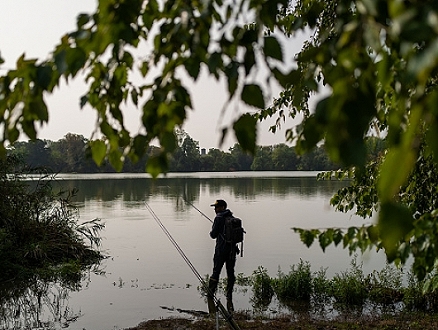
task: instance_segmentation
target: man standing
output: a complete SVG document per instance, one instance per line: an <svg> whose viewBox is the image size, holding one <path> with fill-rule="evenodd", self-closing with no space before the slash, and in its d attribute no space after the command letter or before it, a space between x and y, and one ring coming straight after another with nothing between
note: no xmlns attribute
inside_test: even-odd
<svg viewBox="0 0 438 330"><path fill-rule="evenodd" d="M227 309L231 314L234 310L232 299L233 288L235 281L235 275L234 271L236 260L236 256L239 252L237 244L227 243L224 236L224 230L226 218L232 216L232 212L227 207L227 203L223 200L220 199L210 206L213 206L216 214L210 234L211 239L216 239L216 242L213 263L213 272L210 278L207 296L208 307L210 315L215 315L216 311L216 307L213 298L217 288L221 271L224 264L226 265L227 279L226 295L227 301Z"/></svg>

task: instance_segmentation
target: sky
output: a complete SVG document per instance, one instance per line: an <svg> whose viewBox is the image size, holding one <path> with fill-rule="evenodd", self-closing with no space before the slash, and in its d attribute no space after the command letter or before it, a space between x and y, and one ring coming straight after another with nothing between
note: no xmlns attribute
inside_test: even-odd
<svg viewBox="0 0 438 330"><path fill-rule="evenodd" d="M32 58L46 59L64 34L74 30L76 26L76 18L79 13L94 13L97 4L96 0L0 0L1 5L0 16L0 53L5 62L0 68L0 74L4 74L6 70L13 68L17 59L24 53L27 59ZM200 148L219 148L222 128L232 123L242 112L257 110L235 103L230 104L223 113L226 99L226 85L222 82L217 82L205 74L196 82L188 81L190 88L194 110L189 112L188 118L183 128L195 141L199 141ZM79 105L80 97L86 93L87 89L83 79L75 79L67 83L63 82L60 87L56 89L55 93L46 97L49 110L49 123L38 129L38 138L56 141L63 138L67 133L81 134L86 138L91 138L95 127L97 117L94 110L90 107L81 109ZM273 145L285 142L285 129L295 123L287 122L283 129L274 134L267 129L276 121L272 119L258 125L257 145ZM140 126L141 111L129 105L124 111L126 126L134 133L138 131ZM226 150L236 142L234 135L230 134L220 149ZM293 43L286 56L292 57L294 52L299 50L302 42ZM270 104L280 89L276 86L272 86L270 98L266 100L266 105Z"/></svg>

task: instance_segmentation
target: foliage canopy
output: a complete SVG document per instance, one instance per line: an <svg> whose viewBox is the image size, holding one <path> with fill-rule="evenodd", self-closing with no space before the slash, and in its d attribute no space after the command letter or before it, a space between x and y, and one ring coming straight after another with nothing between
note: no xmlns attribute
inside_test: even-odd
<svg viewBox="0 0 438 330"><path fill-rule="evenodd" d="M237 99L260 110L256 116L242 115L232 127L244 150L255 151L256 121L278 115L276 130L285 118L304 114L302 124L287 130L286 139L296 144L298 150L307 152L323 141L333 161L355 169L351 172L359 182L367 172L367 151L364 140L369 133L386 135L387 152L375 166L375 175L366 182L373 191L368 196L356 186L362 199L351 201L349 208L364 202L366 196L372 198L361 212L368 213L375 204L379 211L379 224L373 229L353 229L346 234L334 229L319 237L322 246L345 239L348 245L366 247L377 245L384 247L390 260L406 260L403 253L412 254L414 249L403 250L403 246L410 246L417 229L426 236L432 234L436 215L434 202L424 195L420 198L433 208L413 209L415 194L403 195L404 188L421 179L417 172L419 159L427 159L434 167L438 158L438 93L436 82L438 67L438 3L433 0L299 0L290 4L286 0L186 1L100 0L95 13L78 15L76 31L64 35L47 60L19 58L15 69L0 77L0 124L2 128L1 152L5 153L5 143L16 141L22 131L31 138L37 138L35 123L48 121L48 111L43 95L52 92L62 79L68 80L84 72L90 89L81 99L81 105L89 104L96 110L99 118L96 133L102 133L106 140L97 140L90 145L93 158L98 165L107 157L114 168L121 170L124 157L139 160L152 140L158 139L163 151L149 159L146 168L154 176L168 168L167 155L178 147L174 130L184 122L188 110L192 109L191 97L184 76L197 80L204 68L212 76L226 82L229 101ZM280 36L292 37L301 32L310 33L309 37L292 62L285 59ZM142 131L135 133L127 131L123 118L123 104L129 101L142 110ZM416 260L425 259L417 270L421 277L434 267L438 246L432 239L426 239L424 254L415 256ZM254 79L254 73L262 67L267 70L266 83L277 81L285 90L270 104L265 98L266 82ZM310 96L322 90L329 92L317 102L315 109L309 109ZM309 240L316 237L316 232L302 231ZM144 79L136 83L132 77L137 71ZM420 228L413 222L417 219L425 220ZM427 172L429 178L436 178L434 172ZM136 59L136 52L143 55Z"/></svg>

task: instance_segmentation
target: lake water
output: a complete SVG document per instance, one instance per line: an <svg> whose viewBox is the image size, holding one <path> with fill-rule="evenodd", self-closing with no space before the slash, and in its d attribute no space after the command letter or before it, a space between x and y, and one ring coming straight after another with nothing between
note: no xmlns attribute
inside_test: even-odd
<svg viewBox="0 0 438 330"><path fill-rule="evenodd" d="M336 181L316 181L316 172L245 172L241 173L207 173L173 174L153 180L146 174L126 174L58 175L59 185L65 188L78 188L79 192L74 200L80 211L81 222L100 217L106 226L102 234L102 248L109 257L101 265L104 275L91 274L88 280L84 281L82 290L70 293L68 298L63 300L63 307L74 321L69 323L68 329L106 330L128 328L148 319L182 315L169 309L208 310L197 289L199 282L145 207L147 203L174 238L199 273L203 276L211 273L214 242L208 235L212 224L193 207L183 201L188 200L210 218L214 218L213 208L209 206L218 198L225 199L234 215L241 218L247 233L244 244L244 257L237 258L236 273L250 274L260 266L266 268L271 276L275 276L279 268L288 273L291 265L298 264L302 260L310 262L313 272L327 267L327 278L350 268L351 257L346 249L329 247L324 254L316 243L310 248L305 247L291 228L296 227L308 228L347 227L354 225L362 225L364 220L353 215L336 212L328 203L334 192L344 184ZM371 252L357 260L363 260L363 269L365 273L385 267L384 255ZM235 309L251 309L249 292L235 294Z"/></svg>

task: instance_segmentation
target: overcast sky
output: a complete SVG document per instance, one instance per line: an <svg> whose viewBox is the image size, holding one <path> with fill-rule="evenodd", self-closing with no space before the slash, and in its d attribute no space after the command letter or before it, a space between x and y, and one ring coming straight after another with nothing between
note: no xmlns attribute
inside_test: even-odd
<svg viewBox="0 0 438 330"><path fill-rule="evenodd" d="M0 66L0 73L4 74L6 69L10 69L14 67L16 59L25 53L26 58L46 58L51 52L64 34L75 29L76 23L76 18L79 13L94 13L97 2L92 0L0 0L1 5L0 16L0 52L6 63ZM183 128L195 140L199 142L201 148L218 148L222 127L233 121L238 114L251 109L245 108L241 105L231 104L224 115L222 111L226 99L225 94L225 85L208 78L204 75L197 83L190 82L190 90L195 111L190 112L189 118ZM39 130L39 138L57 141L69 133L80 134L89 139L95 127L96 116L94 110L90 108L80 109L79 104L80 97L87 91L83 80L76 79L67 84L63 83L60 88L46 98L49 108L49 123ZM284 130L273 134L267 130L275 121L271 120L259 126L258 145L271 145L284 142ZM140 110L130 107L124 111L127 128L136 133L140 126ZM226 150L235 143L234 135L229 137L222 148ZM271 102L277 90L273 85L273 92L267 104ZM299 44L297 44L294 51L299 50ZM286 56L293 56L292 52Z"/></svg>

